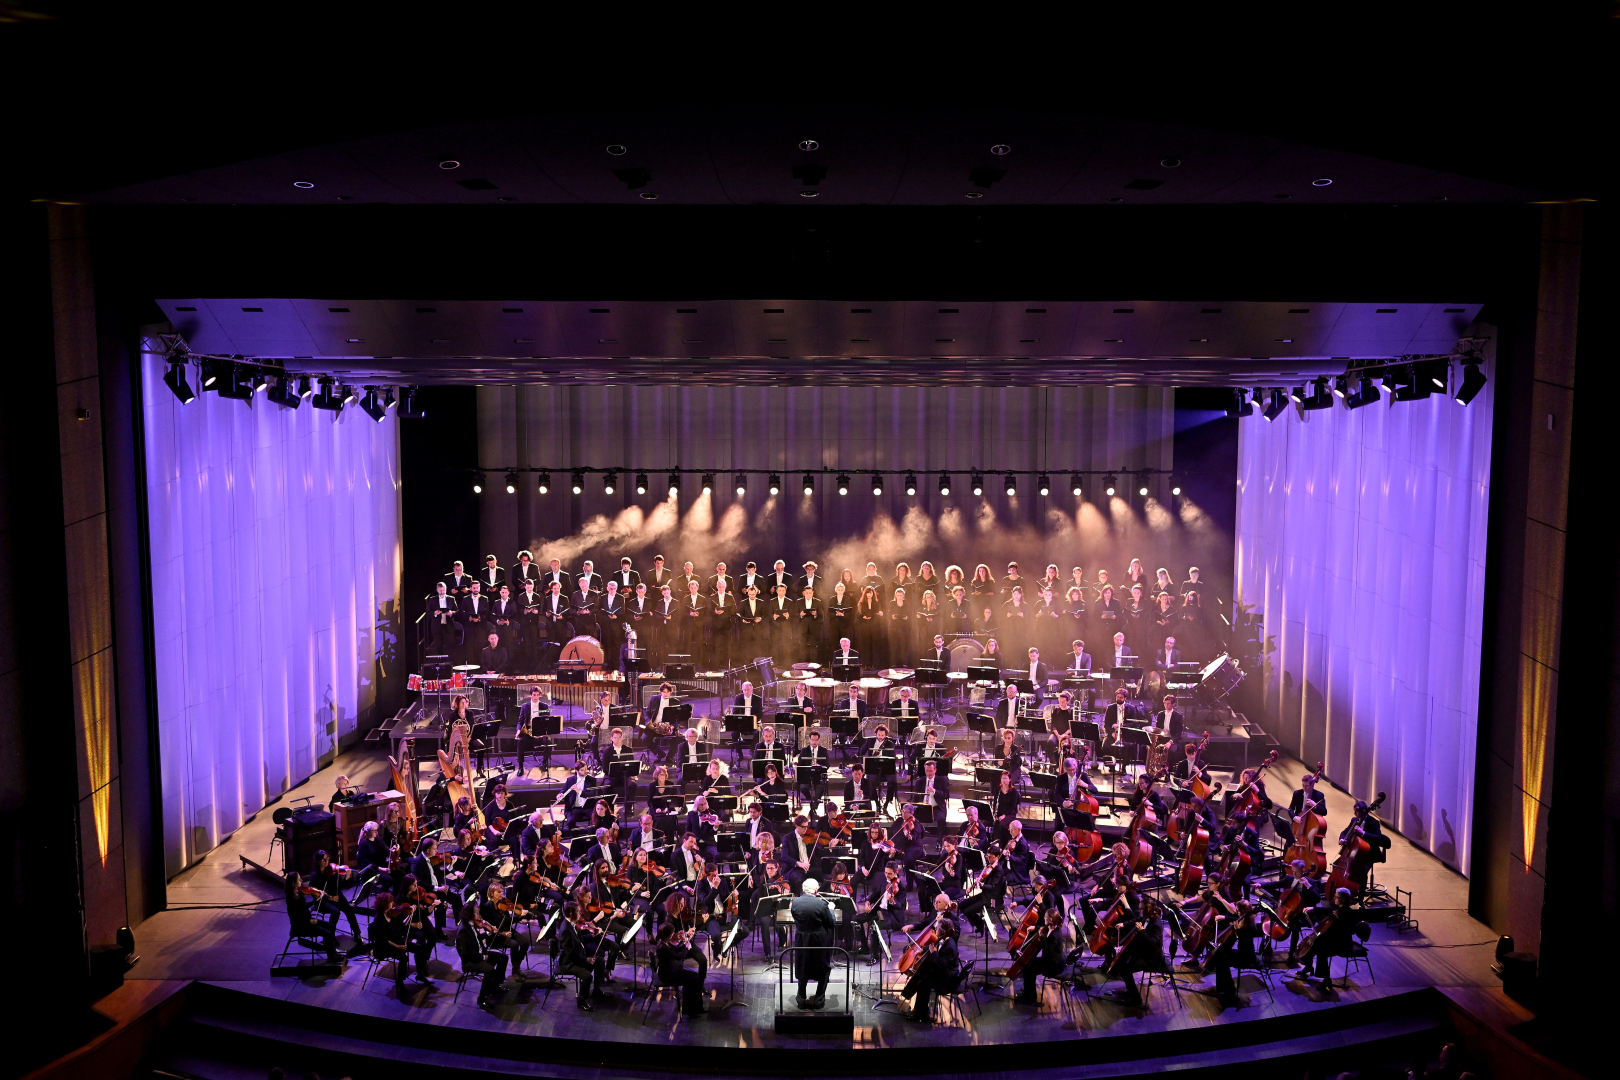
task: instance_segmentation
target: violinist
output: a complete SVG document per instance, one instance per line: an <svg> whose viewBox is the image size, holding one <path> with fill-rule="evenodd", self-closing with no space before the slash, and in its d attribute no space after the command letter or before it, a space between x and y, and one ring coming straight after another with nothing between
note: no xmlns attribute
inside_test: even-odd
<svg viewBox="0 0 1620 1080"><path fill-rule="evenodd" d="M982 848L989 839L989 831L980 820L978 806L969 804L964 808L965 818L958 840L959 846L976 849Z"/></svg>
<svg viewBox="0 0 1620 1080"><path fill-rule="evenodd" d="M517 850L524 824L515 807L509 805L509 793L505 783L496 783L493 788L493 796L484 807L483 814L486 824L485 842L492 847L506 847Z"/></svg>
<svg viewBox="0 0 1620 1080"><path fill-rule="evenodd" d="M610 829L618 822L611 803L608 799L603 798L595 801L592 808L587 828L594 833L598 829Z"/></svg>
<svg viewBox="0 0 1620 1080"><path fill-rule="evenodd" d="M504 857L495 855L477 843L472 832L465 829L456 834L457 849L451 857L455 872L445 875L454 887L464 890L471 883L476 883L485 872L504 861Z"/></svg>
<svg viewBox="0 0 1620 1080"><path fill-rule="evenodd" d="M660 846L660 840L653 815L649 812L642 814L636 828L631 831L629 851L644 851L651 853L656 847Z"/></svg>
<svg viewBox="0 0 1620 1080"><path fill-rule="evenodd" d="M761 900L787 898L794 894L794 885L782 875L780 863L771 855L751 872L752 892L755 903L755 923L762 937L768 937L774 927L777 950L787 948L787 926L775 919L776 904L761 904Z"/></svg>
<svg viewBox="0 0 1620 1080"><path fill-rule="evenodd" d="M482 835L482 829L478 827L477 814L470 797L462 796L455 804L452 822L452 832L458 835L464 832L470 832L476 829Z"/></svg>
<svg viewBox="0 0 1620 1080"><path fill-rule="evenodd" d="M633 861L624 875L630 883L628 891L628 902L636 911L649 912L667 883L666 869L654 862L649 851L638 848L634 852Z"/></svg>
<svg viewBox="0 0 1620 1080"><path fill-rule="evenodd" d="M882 826L873 825L868 828L867 833L858 846L857 869L857 881L864 882L881 880L885 869L896 855L898 850L894 844L888 840Z"/></svg>
<svg viewBox="0 0 1620 1080"><path fill-rule="evenodd" d="M992 810L994 817L993 837L1004 842L1010 835L1012 825L1016 823L1020 800L1020 796L1013 783L1013 773L1005 770L1000 777L997 790L992 801Z"/></svg>
<svg viewBox="0 0 1620 1080"><path fill-rule="evenodd" d="M959 854L957 837L948 835L942 838L941 847L941 858L932 875L933 880L937 883L940 889L951 901L960 903L964 896L964 881L965 869Z"/></svg>
<svg viewBox="0 0 1620 1080"><path fill-rule="evenodd" d="M413 935L411 922L416 913L410 904L395 905L391 892L383 891L377 894L369 927L371 952L377 959L393 961L396 995L403 995L405 981L413 958L416 964L417 981L424 986L431 984L427 973L427 963L432 950L432 943Z"/></svg>
<svg viewBox="0 0 1620 1080"><path fill-rule="evenodd" d="M356 849L357 872L365 880L367 887L381 874L386 867L388 852L379 839L380 828L378 822L374 820L363 823ZM367 890L363 886L361 895Z"/></svg>
<svg viewBox="0 0 1620 1080"><path fill-rule="evenodd" d="M808 744L797 754L798 774L797 791L809 802L818 802L826 788L826 770L830 765L830 756L826 748L821 745L821 731L811 730L808 737Z"/></svg>
<svg viewBox="0 0 1620 1080"><path fill-rule="evenodd" d="M613 935L614 940L608 943L613 952L613 960L617 962L617 939L629 927L628 912L630 908L630 889L625 878L615 874L614 865L603 860L595 863L595 868L585 887L590 905L596 909L593 921Z"/></svg>
<svg viewBox="0 0 1620 1080"><path fill-rule="evenodd" d="M684 834L676 851L670 869L676 882L693 887L704 875L705 857L700 849L698 835L689 831Z"/></svg>
<svg viewBox="0 0 1620 1080"><path fill-rule="evenodd" d="M694 799L693 808L686 816L684 828L686 834L693 837L698 851L703 857L711 862L717 861L717 831L721 820L719 816L711 811L707 796L699 795Z"/></svg>
<svg viewBox="0 0 1620 1080"><path fill-rule="evenodd" d="M728 907L733 900L741 900L737 884L725 882L721 876L718 864L710 862L706 865L703 879L696 884L695 901L699 923L704 929L709 939L711 956L718 962L720 956L720 948L725 931L732 921L728 914Z"/></svg>
<svg viewBox="0 0 1620 1080"><path fill-rule="evenodd" d="M660 983L678 988L684 1014L690 1017L701 1015L707 1012L703 999L707 959L678 931L674 921L666 921L660 927L657 934L656 959ZM701 970L694 971L684 967L684 961L689 958L697 959Z"/></svg>
<svg viewBox="0 0 1620 1080"><path fill-rule="evenodd" d="M936 915L938 943L922 960L912 980L915 990L913 1006L907 1017L915 1022L925 1023L931 1021L930 1006L933 993L953 993L960 984L963 974L958 944L960 929L956 919L946 915ZM935 903L945 899L941 893Z"/></svg>
<svg viewBox="0 0 1620 1080"><path fill-rule="evenodd" d="M860 939L856 952L877 951L869 936L873 932L888 935L900 929L905 913L905 901L897 866L885 865L882 872L869 879L871 883L864 902L857 907L856 922L860 929Z"/></svg>
<svg viewBox="0 0 1620 1080"><path fill-rule="evenodd" d="M1051 848L1037 866L1040 875L1049 885L1043 900L1060 908L1066 908L1064 897L1074 886L1074 878L1080 867L1074 855L1068 836L1061 828L1053 833Z"/></svg>
<svg viewBox="0 0 1620 1080"><path fill-rule="evenodd" d="M535 810L523 819L523 825L515 851L519 857L538 855L545 839L544 829L547 824L545 810Z"/></svg>
<svg viewBox="0 0 1620 1080"><path fill-rule="evenodd" d="M922 854L924 841L922 825L916 820L914 803L902 803L900 819L894 830L892 841L907 871L912 871Z"/></svg>
<svg viewBox="0 0 1620 1080"><path fill-rule="evenodd" d="M516 927L517 920L528 916L527 909L516 901L516 897L508 901L503 883L491 881L487 890L487 899L475 909L470 903L467 909L477 910L482 921L489 925L485 937L485 949L509 951L512 969L515 973L521 968L534 939L532 934Z"/></svg>
<svg viewBox="0 0 1620 1080"><path fill-rule="evenodd" d="M578 903L571 901L565 904L559 928L558 972L575 976L577 980L577 1007L583 1011L594 1011L592 1000L606 997L605 984L611 972L612 954L603 930L584 920Z"/></svg>
<svg viewBox="0 0 1620 1080"><path fill-rule="evenodd" d="M586 798L585 793L590 781L588 761L581 756L575 763L574 774L557 797L564 807L564 819L562 825L565 832L573 832L577 817L581 814Z"/></svg>
<svg viewBox="0 0 1620 1080"><path fill-rule="evenodd" d="M346 916L351 930L351 934L357 945L363 941L355 909L344 894L345 884L354 875L349 867L334 865L325 850L318 850L315 854L308 884L324 895L317 898L312 908L317 915L340 913Z"/></svg>
<svg viewBox="0 0 1620 1080"><path fill-rule="evenodd" d="M523 857L519 871L513 875L512 881L515 902L523 908L537 910L542 907L544 898L555 884L541 870L537 856L531 855Z"/></svg>
<svg viewBox="0 0 1620 1080"><path fill-rule="evenodd" d="M410 862L410 872L415 878L420 890L442 902L434 905L434 922L439 931L444 931L447 907L452 911L459 923L462 904L459 890L452 887L440 869L436 838L429 837L421 844L420 853Z"/></svg>
<svg viewBox="0 0 1620 1080"><path fill-rule="evenodd" d="M819 872L813 863L826 856L820 837L806 816L801 814L793 818L794 830L784 842L785 876L797 890L805 879Z"/></svg>
<svg viewBox="0 0 1620 1080"><path fill-rule="evenodd" d="M851 768L843 789L844 810L869 808L875 802L877 794L875 781L866 775L863 764L856 763ZM859 807L854 804L864 804Z"/></svg>
<svg viewBox="0 0 1620 1080"><path fill-rule="evenodd" d="M290 871L285 880L285 901L293 937L320 942L325 947L329 963L340 963L342 956L338 948L335 931L336 911L325 913L318 908L323 895L313 886L305 883L298 871Z"/></svg>
<svg viewBox="0 0 1620 1080"><path fill-rule="evenodd" d="M1071 949L1070 930L1060 907L1048 907L1039 930L1040 939L1035 956L1022 970L1022 991L1012 999L1014 1004L1031 1005L1038 1004L1035 987L1038 975L1057 979L1065 969Z"/></svg>
<svg viewBox="0 0 1620 1080"><path fill-rule="evenodd" d="M928 760L939 759L944 755L945 751L938 743L939 733L937 728L930 727L926 732L922 743L917 744L910 767L911 775L920 776L923 771L923 763Z"/></svg>

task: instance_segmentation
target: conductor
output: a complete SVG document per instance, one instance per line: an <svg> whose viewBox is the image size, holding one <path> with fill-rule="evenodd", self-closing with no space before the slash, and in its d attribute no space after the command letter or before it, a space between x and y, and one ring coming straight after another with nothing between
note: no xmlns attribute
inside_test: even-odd
<svg viewBox="0 0 1620 1080"><path fill-rule="evenodd" d="M801 885L802 894L792 901L791 911L796 928L798 946L807 949L794 954L798 987L796 1003L801 1009L821 1009L825 1003L825 987L831 971L830 952L825 950L832 945L835 923L831 907L819 894L819 882L813 878L806 878ZM807 998L806 989L808 981L817 983L814 997Z"/></svg>

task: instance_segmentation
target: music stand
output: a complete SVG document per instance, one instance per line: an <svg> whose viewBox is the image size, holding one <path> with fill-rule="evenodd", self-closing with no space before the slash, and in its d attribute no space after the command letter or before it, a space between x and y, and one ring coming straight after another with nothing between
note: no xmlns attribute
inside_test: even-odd
<svg viewBox="0 0 1620 1080"><path fill-rule="evenodd" d="M663 796L652 796L649 800L649 808L656 818L660 813L671 815L685 812L685 798L680 795L667 795Z"/></svg>
<svg viewBox="0 0 1620 1080"><path fill-rule="evenodd" d="M683 764L681 768L681 782L683 787L687 784L692 784L701 788L706 777L707 767L707 761L690 761Z"/></svg>
<svg viewBox="0 0 1620 1080"><path fill-rule="evenodd" d="M983 785L993 792L999 790L1000 778L1006 770L999 767L980 765L975 765L975 782ZM985 807L981 811L981 823L987 819L988 809L988 804L980 804Z"/></svg>
<svg viewBox="0 0 1620 1080"><path fill-rule="evenodd" d="M987 665L974 664L965 668L970 680L994 683L1000 683L1000 671L999 666L993 664Z"/></svg>
<svg viewBox="0 0 1620 1080"><path fill-rule="evenodd" d="M764 803L762 816L767 820L783 824L789 820L789 806L784 797L767 797ZM776 801L777 798L783 799L783 801Z"/></svg>
<svg viewBox="0 0 1620 1080"><path fill-rule="evenodd" d="M819 801L819 793L826 794L828 766L822 765L806 765L797 767L796 772L797 784L801 785L808 784L811 792L810 799L812 803Z"/></svg>
<svg viewBox="0 0 1620 1080"><path fill-rule="evenodd" d="M982 710L969 710L966 714L966 719L968 730L979 733L980 739L979 750L983 754L985 737L995 733L995 713Z"/></svg>
<svg viewBox="0 0 1620 1080"><path fill-rule="evenodd" d="M914 714L902 716L900 712L901 702L893 702L889 704L888 716L896 721L897 737L903 741L915 730L921 721L920 706ZM918 705L914 700L913 705Z"/></svg>
<svg viewBox="0 0 1620 1080"><path fill-rule="evenodd" d="M1147 750L1150 745L1150 740L1146 730L1139 728L1126 727L1121 725L1120 740L1122 746L1127 745L1134 747L1133 762L1145 762Z"/></svg>
<svg viewBox="0 0 1620 1080"><path fill-rule="evenodd" d="M852 682L857 681L861 678L862 666L858 664L839 665L835 664L830 667L831 677L838 682Z"/></svg>
<svg viewBox="0 0 1620 1080"><path fill-rule="evenodd" d="M613 760L609 762L609 784L624 791L626 795L626 804L630 803L629 792L631 781L640 774L642 767L640 760L633 758Z"/></svg>

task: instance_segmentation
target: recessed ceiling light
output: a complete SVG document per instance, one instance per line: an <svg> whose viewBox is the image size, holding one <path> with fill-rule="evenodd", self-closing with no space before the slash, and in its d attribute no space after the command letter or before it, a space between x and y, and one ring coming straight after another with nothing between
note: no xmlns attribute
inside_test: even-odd
<svg viewBox="0 0 1620 1080"><path fill-rule="evenodd" d="M1333 182L1333 180L1329 178L1320 178L1312 181L1312 185L1318 187L1323 187L1330 186Z"/></svg>
<svg viewBox="0 0 1620 1080"><path fill-rule="evenodd" d="M818 150L820 145L816 139L806 139L801 141L797 144L799 149L806 152Z"/></svg>
<svg viewBox="0 0 1620 1080"><path fill-rule="evenodd" d="M316 185L312 182L301 180L299 181L293 181L293 187L301 189L311 189Z"/></svg>
<svg viewBox="0 0 1620 1080"><path fill-rule="evenodd" d="M964 192L964 197L974 199L982 198L984 194L983 192L975 191Z"/></svg>
<svg viewBox="0 0 1620 1080"><path fill-rule="evenodd" d="M622 144L610 144L605 148L607 153L614 156L621 156L627 153L627 147Z"/></svg>
<svg viewBox="0 0 1620 1080"><path fill-rule="evenodd" d="M644 191L639 193L639 197L644 200L652 201L658 199L658 193Z"/></svg>
<svg viewBox="0 0 1620 1080"><path fill-rule="evenodd" d="M807 198L815 198L819 196L819 191L811 189L804 189L799 192L800 197Z"/></svg>
<svg viewBox="0 0 1620 1080"><path fill-rule="evenodd" d="M1125 201L1123 197L1119 197L1111 197L1107 200L1112 203L1120 203Z"/></svg>
<svg viewBox="0 0 1620 1080"><path fill-rule="evenodd" d="M450 159L445 159L438 163L439 168L443 170L453 170L459 168L461 164L458 160Z"/></svg>
<svg viewBox="0 0 1620 1080"><path fill-rule="evenodd" d="M1004 156L1010 153L1012 148L1007 144L1003 143L999 143L991 146L991 154L998 156Z"/></svg>
<svg viewBox="0 0 1620 1080"><path fill-rule="evenodd" d="M1168 157L1161 160L1160 165L1166 168L1174 168L1179 167L1182 163L1181 159L1174 157Z"/></svg>

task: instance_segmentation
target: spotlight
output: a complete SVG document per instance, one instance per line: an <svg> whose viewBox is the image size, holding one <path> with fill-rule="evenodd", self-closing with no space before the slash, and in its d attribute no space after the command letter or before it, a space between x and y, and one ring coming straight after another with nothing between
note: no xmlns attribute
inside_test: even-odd
<svg viewBox="0 0 1620 1080"><path fill-rule="evenodd" d="M1150 476L1145 473L1138 475L1137 481L1138 483L1138 492L1139 496L1145 497L1149 494L1150 486Z"/></svg>
<svg viewBox="0 0 1620 1080"><path fill-rule="evenodd" d="M1333 385L1333 392L1335 396L1341 399L1346 399L1348 391L1348 376L1340 375L1335 378Z"/></svg>
<svg viewBox="0 0 1620 1080"><path fill-rule="evenodd" d="M941 495L947 496L951 494L950 479L949 473L941 473L938 482L938 490Z"/></svg>
<svg viewBox="0 0 1620 1080"><path fill-rule="evenodd" d="M1172 481L1171 493L1173 497L1179 497L1182 493L1182 489L1179 482Z"/></svg>
<svg viewBox="0 0 1620 1080"><path fill-rule="evenodd" d="M1015 496L1017 493L1017 486L1015 474L1009 473L1005 475L1005 491L1008 496Z"/></svg>
<svg viewBox="0 0 1620 1080"><path fill-rule="evenodd" d="M1267 421L1273 421L1282 413L1286 406L1286 401L1282 389L1276 389L1271 392L1270 400L1264 409L1262 414Z"/></svg>
<svg viewBox="0 0 1620 1080"><path fill-rule="evenodd" d="M1305 400L1304 386L1295 387L1289 392L1289 396L1296 404L1303 405Z"/></svg>
<svg viewBox="0 0 1620 1080"><path fill-rule="evenodd" d="M185 405L195 399L196 395L191 389L186 381L184 365L179 363L171 364L165 376L164 380L181 404Z"/></svg>
<svg viewBox="0 0 1620 1080"><path fill-rule="evenodd" d="M200 388L204 390L213 389L221 376L227 369L227 365L220 361L204 359L201 363L199 381Z"/></svg>
<svg viewBox="0 0 1620 1080"><path fill-rule="evenodd" d="M771 473L768 477L768 492L773 496L779 494L782 484L782 480L779 474Z"/></svg>
<svg viewBox="0 0 1620 1080"><path fill-rule="evenodd" d="M636 494L641 495L646 494L648 487L648 476L644 473L637 473L635 478L636 486Z"/></svg>
<svg viewBox="0 0 1620 1080"><path fill-rule="evenodd" d="M1481 371L1479 363L1475 362L1471 363L1465 361L1462 378L1454 395L1454 400L1461 405L1467 406L1486 384L1487 380Z"/></svg>
<svg viewBox="0 0 1620 1080"><path fill-rule="evenodd" d="M299 377L298 384L298 397L306 399L310 398L314 392L314 387L310 378L307 374Z"/></svg>
<svg viewBox="0 0 1620 1080"><path fill-rule="evenodd" d="M270 388L267 394L268 399L285 408L296 409L302 404L302 399L296 391L293 379L289 376L282 376L277 380L275 385Z"/></svg>
<svg viewBox="0 0 1620 1080"><path fill-rule="evenodd" d="M905 482L904 486L907 496L915 496L917 492L917 477L913 474L907 474L905 478Z"/></svg>
<svg viewBox="0 0 1620 1080"><path fill-rule="evenodd" d="M254 368L249 370L249 385L254 393L262 392L269 387L269 378L264 368Z"/></svg>
<svg viewBox="0 0 1620 1080"><path fill-rule="evenodd" d="M539 473L537 483L537 491L541 494L548 494L551 480L549 472L543 471Z"/></svg>
<svg viewBox="0 0 1620 1080"><path fill-rule="evenodd" d="M1226 416L1234 418L1242 418L1253 414L1254 406L1247 398L1247 392L1241 388L1232 390L1232 400L1226 408Z"/></svg>
<svg viewBox="0 0 1620 1080"><path fill-rule="evenodd" d="M670 496L674 497L679 495L680 487L679 474L673 472L668 475L668 492Z"/></svg>
<svg viewBox="0 0 1620 1080"><path fill-rule="evenodd" d="M246 401L251 400L255 393L255 373L229 362L220 362L216 368L218 379L214 387L215 391L223 398Z"/></svg>
<svg viewBox="0 0 1620 1080"><path fill-rule="evenodd" d="M311 403L314 408L330 411L340 411L344 405L340 395L340 388L337 384L335 379L323 380L317 377L314 382L315 389L311 398Z"/></svg>
<svg viewBox="0 0 1620 1080"><path fill-rule="evenodd" d="M483 491L483 479L481 474L474 474L472 486L472 490L474 494L481 494Z"/></svg>
<svg viewBox="0 0 1620 1080"><path fill-rule="evenodd" d="M339 388L339 395L341 400L341 404L345 406L354 402L357 397L355 390L352 386L344 385Z"/></svg>
<svg viewBox="0 0 1620 1080"><path fill-rule="evenodd" d="M745 495L747 490L746 477L744 473L739 472L735 476L735 491L738 496Z"/></svg>
<svg viewBox="0 0 1620 1080"><path fill-rule="evenodd" d="M701 478L701 489L704 494L710 494L714 485L714 474L704 473Z"/></svg>
<svg viewBox="0 0 1620 1080"><path fill-rule="evenodd" d="M1037 477L1037 489L1040 496L1046 496L1049 494L1050 484L1049 477L1044 474Z"/></svg>
<svg viewBox="0 0 1620 1080"><path fill-rule="evenodd" d="M575 495L579 495L583 492L584 473L577 471L572 474L571 483L571 492Z"/></svg>
<svg viewBox="0 0 1620 1080"><path fill-rule="evenodd" d="M1394 400L1400 402L1422 400L1430 396L1434 388L1433 384L1427 373L1420 370L1420 365L1407 365L1397 377L1399 383L1394 394Z"/></svg>
<svg viewBox="0 0 1620 1080"><path fill-rule="evenodd" d="M385 408L394 408L399 404L396 392L393 388L384 388L382 394L382 398Z"/></svg>
<svg viewBox="0 0 1620 1080"><path fill-rule="evenodd" d="M604 482L604 493L608 495L614 494L617 486L617 472L610 471L605 475Z"/></svg>
<svg viewBox="0 0 1620 1080"><path fill-rule="evenodd" d="M839 496L847 495L850 483L849 477L843 474L839 474L836 479L836 485Z"/></svg>
<svg viewBox="0 0 1620 1080"><path fill-rule="evenodd" d="M881 496L883 493L883 488L881 476L875 473L871 479L871 488L873 496Z"/></svg>
<svg viewBox="0 0 1620 1080"><path fill-rule="evenodd" d="M509 471L506 475L506 482L505 486L507 494L515 494L517 487L519 477L516 471Z"/></svg>
<svg viewBox="0 0 1620 1080"><path fill-rule="evenodd" d="M1113 474L1109 474L1105 477L1104 484L1104 489L1107 496L1112 497L1116 494L1117 486L1117 479Z"/></svg>
<svg viewBox="0 0 1620 1080"><path fill-rule="evenodd" d="M382 402L374 388L367 388L361 406L364 412L376 422L380 423L386 417L386 407Z"/></svg>
<svg viewBox="0 0 1620 1080"><path fill-rule="evenodd" d="M1358 390L1346 396L1345 403L1347 408L1353 410L1382 399L1376 385L1370 377L1362 376L1359 381Z"/></svg>
<svg viewBox="0 0 1620 1080"><path fill-rule="evenodd" d="M1396 393L1397 387L1397 380L1392 374L1386 374L1377 385L1381 393L1386 396L1392 396Z"/></svg>
<svg viewBox="0 0 1620 1080"><path fill-rule="evenodd" d="M981 475L974 472L971 476L971 490L973 495L978 496L982 496L983 492L983 479Z"/></svg>
<svg viewBox="0 0 1620 1080"><path fill-rule="evenodd" d="M803 477L803 494L807 496L814 494L814 476L810 473L805 473Z"/></svg>
<svg viewBox="0 0 1620 1080"><path fill-rule="evenodd" d="M1081 474L1076 473L1071 475L1071 494L1078 498L1083 494L1083 486Z"/></svg>
<svg viewBox="0 0 1620 1080"><path fill-rule="evenodd" d="M1447 388L1450 371L1449 360L1442 359L1425 362L1421 367L1422 376L1426 377L1434 388L1444 392Z"/></svg>
<svg viewBox="0 0 1620 1080"><path fill-rule="evenodd" d="M1331 408L1336 400L1329 388L1327 377L1321 377L1315 381L1313 391L1304 401L1302 406L1305 411L1317 411Z"/></svg>
<svg viewBox="0 0 1620 1080"><path fill-rule="evenodd" d="M416 388L401 388L396 394L398 405L398 414L401 419L426 419L426 410L418 404Z"/></svg>

